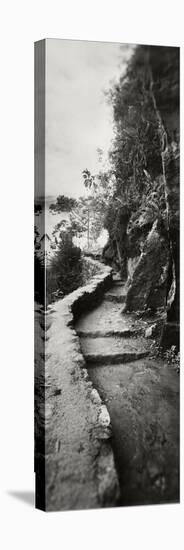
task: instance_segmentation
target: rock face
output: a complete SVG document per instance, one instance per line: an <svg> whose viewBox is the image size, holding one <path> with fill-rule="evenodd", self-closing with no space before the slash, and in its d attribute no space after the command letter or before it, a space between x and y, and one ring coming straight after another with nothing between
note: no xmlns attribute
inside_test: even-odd
<svg viewBox="0 0 184 550"><path fill-rule="evenodd" d="M173 276L175 280L175 289L174 298L167 313L167 323L163 331L161 342L163 347L168 347L168 345L176 345L177 349L179 349L179 320L180 316L179 312L180 290L180 275L179 271L180 265L180 239L179 230L180 232L179 223L179 157L178 153L173 154L170 146L163 155L165 168L167 191L168 212L169 228L169 233L171 245L173 264Z"/></svg>
<svg viewBox="0 0 184 550"><path fill-rule="evenodd" d="M127 294L125 306L124 310L134 311L135 310L141 310L148 308L154 310L159 307L166 305L167 280L167 276L169 261L169 252L168 241L161 231L157 220L154 224L145 241L142 252L134 270L132 276Z"/></svg>
<svg viewBox="0 0 184 550"><path fill-rule="evenodd" d="M179 158L179 85L179 48L172 48L150 47L150 62L153 78L153 91L158 117L160 121L160 129L162 144L162 150L163 172L165 180L166 196L168 215L168 226L174 270L175 283L175 296L167 315L168 328L166 324L163 334L162 341L163 346L172 345L179 347L179 336L178 332L179 314L179 294L180 290L179 277L179 173L180 169ZM177 327L174 334L173 323ZM172 323L172 331L169 324ZM172 341L169 340L172 334Z"/></svg>
<svg viewBox="0 0 184 550"><path fill-rule="evenodd" d="M103 258L105 262L111 264L115 269L119 269L121 276L121 278L126 280L127 276L127 246L128 242L127 235L127 227L130 216L130 213L126 205L124 205L115 212L111 221L111 224L107 228L109 232L109 239L106 245L103 250Z"/></svg>
<svg viewBox="0 0 184 550"><path fill-rule="evenodd" d="M125 84L121 78L119 84L113 91L114 122L117 134L112 155L114 171L116 178L114 201L107 217L108 221L109 242L104 252L105 259L112 264L114 257L123 278L127 276L129 288L126 307L131 310L148 307L154 308L167 306L167 324L163 331L162 345L171 347L173 345L179 346L178 336L179 314L179 48L148 46L138 47L128 66L127 78ZM163 229L153 225L156 221L162 223ZM177 330L174 336L174 323ZM137 100L140 96L140 108ZM172 322L172 327L167 325Z"/></svg>
<svg viewBox="0 0 184 550"><path fill-rule="evenodd" d="M133 309L145 307L159 307L165 305L170 288L174 286L174 293L172 301L167 301L167 322L162 334L161 343L163 347L170 347L174 345L179 349L179 296L180 292L179 269L179 176L180 169L179 158L179 48L149 47L149 60L151 75L153 105L157 119L160 138L160 146L162 161L162 176L164 185L167 216L166 222L167 228L167 235L164 240L154 226L146 239L143 250L132 277L126 305L127 309ZM141 235L137 234L137 239L140 245ZM168 252L170 256L170 263L168 266Z"/></svg>

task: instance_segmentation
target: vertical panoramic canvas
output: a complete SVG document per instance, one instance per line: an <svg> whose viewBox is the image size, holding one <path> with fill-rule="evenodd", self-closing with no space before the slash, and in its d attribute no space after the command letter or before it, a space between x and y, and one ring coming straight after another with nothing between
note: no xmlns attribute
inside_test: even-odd
<svg viewBox="0 0 184 550"><path fill-rule="evenodd" d="M171 503L179 503L179 374L180 370L179 335L179 150L180 137L179 116L179 48L174 47L47 39L35 44L35 453L36 507L48 511L56 511Z"/></svg>

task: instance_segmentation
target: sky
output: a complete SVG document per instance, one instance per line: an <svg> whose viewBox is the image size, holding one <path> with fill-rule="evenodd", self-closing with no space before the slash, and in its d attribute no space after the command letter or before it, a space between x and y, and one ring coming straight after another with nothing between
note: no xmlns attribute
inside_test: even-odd
<svg viewBox="0 0 184 550"><path fill-rule="evenodd" d="M100 167L97 151L97 147L103 149L106 157L113 135L113 129L112 110L106 99L104 91L109 89L111 83L119 77L125 70L127 55L129 58L131 49L126 45L120 48L120 44L49 39L46 42L46 195L56 196L60 194L77 197L83 194L83 183L82 172L86 167L94 174L98 172Z"/></svg>

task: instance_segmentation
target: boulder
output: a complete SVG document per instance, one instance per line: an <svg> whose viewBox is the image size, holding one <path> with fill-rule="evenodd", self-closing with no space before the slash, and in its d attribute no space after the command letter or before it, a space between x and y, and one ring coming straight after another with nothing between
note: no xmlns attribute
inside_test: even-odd
<svg viewBox="0 0 184 550"><path fill-rule="evenodd" d="M167 280L167 276L169 261L169 249L168 240L160 226L160 224L157 219L153 224L152 228L148 235L144 244L143 249L132 276L132 279L128 289L125 306L125 310L131 311L149 308L153 311L166 305Z"/></svg>

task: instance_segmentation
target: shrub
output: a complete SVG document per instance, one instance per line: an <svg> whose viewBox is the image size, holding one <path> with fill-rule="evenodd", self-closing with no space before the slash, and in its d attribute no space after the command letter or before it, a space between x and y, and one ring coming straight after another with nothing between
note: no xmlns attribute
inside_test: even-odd
<svg viewBox="0 0 184 550"><path fill-rule="evenodd" d="M180 354L181 353L177 352L176 347L175 345L172 345L170 349L167 350L164 354L165 357L168 363L169 364L173 366L176 370L178 373L180 370Z"/></svg>
<svg viewBox="0 0 184 550"><path fill-rule="evenodd" d="M46 279L47 279L46 287L47 289L47 304L53 301L57 297L61 297L71 292L79 287L82 283L82 269L81 250L73 244L71 234L66 232L63 232L60 239L59 248L50 265L47 269Z"/></svg>

